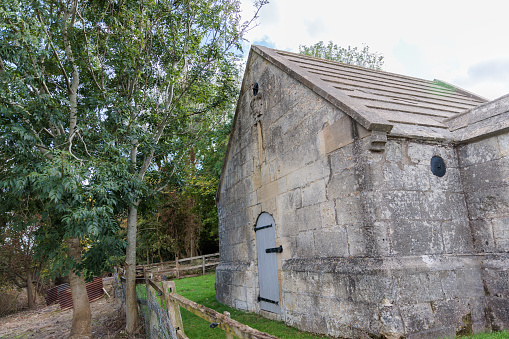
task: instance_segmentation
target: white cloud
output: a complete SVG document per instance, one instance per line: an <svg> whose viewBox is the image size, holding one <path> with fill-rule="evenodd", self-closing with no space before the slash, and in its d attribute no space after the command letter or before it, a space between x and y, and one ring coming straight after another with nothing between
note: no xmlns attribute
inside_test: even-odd
<svg viewBox="0 0 509 339"><path fill-rule="evenodd" d="M430 0L423 2L403 0L366 0L360 1L328 0L273 0L260 11L259 25L249 33L248 38L251 42L262 44L270 43L269 47L297 52L299 45L311 45L321 40L325 42L332 41L341 46L357 46L368 45L370 50L383 54L385 58L384 70L431 80L437 78L454 84L491 99L509 93L509 76L498 67L498 77L493 78L493 60L509 60L509 46L507 39L506 0L487 0L480 2L457 0ZM243 8L251 6L253 0L243 0Z"/></svg>

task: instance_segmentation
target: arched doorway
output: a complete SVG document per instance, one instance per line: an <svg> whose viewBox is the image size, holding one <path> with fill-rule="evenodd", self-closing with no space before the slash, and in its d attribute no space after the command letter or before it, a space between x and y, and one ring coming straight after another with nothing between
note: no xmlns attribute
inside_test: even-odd
<svg viewBox="0 0 509 339"><path fill-rule="evenodd" d="M255 227L258 265L259 288L260 294L258 298L261 309L275 313L280 313L280 307L279 284L277 268L277 253L282 253L282 247L276 247L275 232L275 223L273 218L268 212L262 212L259 216Z"/></svg>

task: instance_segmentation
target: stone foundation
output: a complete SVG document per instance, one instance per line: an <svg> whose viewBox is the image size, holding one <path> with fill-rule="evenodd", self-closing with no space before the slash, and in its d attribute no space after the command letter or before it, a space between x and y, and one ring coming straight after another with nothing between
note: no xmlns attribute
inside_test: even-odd
<svg viewBox="0 0 509 339"><path fill-rule="evenodd" d="M448 337L482 331L487 327L485 319L486 301L481 276L480 261L484 258L476 256L461 256L434 255L409 257L376 259L368 258L328 258L292 259L285 262L283 266L283 307L286 323L302 330L342 337L353 338L361 334L377 336L384 335L388 338L415 338Z"/></svg>

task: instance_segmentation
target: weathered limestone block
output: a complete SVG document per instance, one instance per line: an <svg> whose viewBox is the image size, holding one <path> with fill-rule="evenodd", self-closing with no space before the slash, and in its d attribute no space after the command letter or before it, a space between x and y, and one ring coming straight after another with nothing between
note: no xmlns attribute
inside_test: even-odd
<svg viewBox="0 0 509 339"><path fill-rule="evenodd" d="M404 148L402 142L394 140L388 140L386 144L385 153L385 157L386 161L399 163L403 161L403 152Z"/></svg>
<svg viewBox="0 0 509 339"><path fill-rule="evenodd" d="M471 191L466 194L466 198L470 220L490 220L500 216L509 215L509 187L500 186L499 187L475 191Z"/></svg>
<svg viewBox="0 0 509 339"><path fill-rule="evenodd" d="M420 303L416 304L406 305L400 307L402 319L405 325L406 333L413 333L425 331L430 329L436 327L435 323L435 319L433 315L433 311L430 303Z"/></svg>
<svg viewBox="0 0 509 339"><path fill-rule="evenodd" d="M498 143L499 147L500 155L504 157L509 157L509 133L504 133L506 134L499 135L497 138Z"/></svg>
<svg viewBox="0 0 509 339"><path fill-rule="evenodd" d="M394 305L387 299L383 299L379 307L379 316L381 328L379 333L389 339L398 339L402 336L400 334L405 332L404 326L400 314L399 308Z"/></svg>
<svg viewBox="0 0 509 339"><path fill-rule="evenodd" d="M330 199L343 198L354 193L358 193L360 188L358 181L355 174L355 170L352 168L346 169L342 172L335 175L332 175L327 185L327 197Z"/></svg>
<svg viewBox="0 0 509 339"><path fill-rule="evenodd" d="M453 257L406 257L403 262L397 259L377 260L362 258L292 259L284 262L282 278L290 277L293 294L288 308L287 319L293 321L302 320L304 315L315 314L316 319L324 319L328 324L327 330L337 334L342 333L354 337L363 333L382 334L389 338L408 337L420 337L424 333L433 337L438 333L449 335L480 329L486 325L483 313L483 303L484 292L475 258L464 258L460 261ZM304 322L292 324L303 329L316 325ZM323 289L309 288L309 286L324 286ZM321 329L318 333L325 333L325 329Z"/></svg>
<svg viewBox="0 0 509 339"><path fill-rule="evenodd" d="M336 206L336 215L337 221L339 225L350 225L357 224L362 222L362 215L363 213L361 204L361 198L360 194L355 194L353 195L346 195L335 200Z"/></svg>
<svg viewBox="0 0 509 339"><path fill-rule="evenodd" d="M400 164L396 163L386 162L383 167L383 173L385 186L387 190L403 190L403 182L402 178L403 174L403 170L401 169Z"/></svg>
<svg viewBox="0 0 509 339"><path fill-rule="evenodd" d="M287 213L284 213L282 219L281 223L281 227L280 227L276 229L277 235L279 235L279 237L293 237L298 235L299 233L299 223L297 219L296 213L293 211L291 211Z"/></svg>
<svg viewBox="0 0 509 339"><path fill-rule="evenodd" d="M444 248L444 253L472 253L474 249L472 241L472 235L470 227L468 220L457 220L453 221L444 221L442 224L442 228Z"/></svg>
<svg viewBox="0 0 509 339"><path fill-rule="evenodd" d="M435 220L440 221L451 220L452 218L451 210L448 205L447 196L445 192L441 191L432 190L430 191L419 193L419 200L421 212L421 218L427 220Z"/></svg>
<svg viewBox="0 0 509 339"><path fill-rule="evenodd" d="M297 240L296 257L314 257L316 254L314 235L313 231L301 231L295 240Z"/></svg>
<svg viewBox="0 0 509 339"><path fill-rule="evenodd" d="M278 195L277 199L278 203L278 210L280 213L284 213L288 211L293 211L302 207L302 201L301 188L295 189Z"/></svg>
<svg viewBox="0 0 509 339"><path fill-rule="evenodd" d="M509 176L509 158L503 158L501 159L495 160L482 163L474 164L465 168L462 173L462 178L467 189L481 190L499 186L501 185L508 185L509 183L507 179Z"/></svg>
<svg viewBox="0 0 509 339"><path fill-rule="evenodd" d="M346 230L342 229L336 229L338 230L324 231L320 230L315 232L314 237L315 242L315 246L318 256L322 257L341 256L349 256L348 247L348 238Z"/></svg>
<svg viewBox="0 0 509 339"><path fill-rule="evenodd" d="M346 169L350 169L354 167L355 163L354 154L354 148L352 143L346 146L335 151L328 156L330 160L331 174L337 174L342 172Z"/></svg>
<svg viewBox="0 0 509 339"><path fill-rule="evenodd" d="M484 163L490 161L495 160L500 158L500 151L498 142L496 138L487 138L482 140L464 145L458 148L459 153L460 165L463 167L467 167L475 164Z"/></svg>
<svg viewBox="0 0 509 339"><path fill-rule="evenodd" d="M323 158L311 163L304 167L306 176L305 177L306 182L311 183L321 179L328 179L330 173L330 169L329 164L327 158Z"/></svg>
<svg viewBox="0 0 509 339"><path fill-rule="evenodd" d="M299 229L300 232L304 232L309 230L313 230L321 227L322 222L321 217L321 211L313 206L306 206L296 210L296 216Z"/></svg>
<svg viewBox="0 0 509 339"><path fill-rule="evenodd" d="M330 229L335 229L337 226L337 220L336 215L335 202L333 201L328 200L323 203L316 207L318 207L321 213L322 228L325 230Z"/></svg>
<svg viewBox="0 0 509 339"><path fill-rule="evenodd" d="M426 191L430 189L430 177L429 165L402 165L402 169L398 179L402 181L403 189L411 191Z"/></svg>
<svg viewBox="0 0 509 339"><path fill-rule="evenodd" d="M302 192L302 206L306 206L313 205L327 201L326 194L326 184L325 180L318 180L308 185L303 187Z"/></svg>
<svg viewBox="0 0 509 339"><path fill-rule="evenodd" d="M421 212L419 198L419 193L414 191L392 191L392 192L383 192L383 201L379 202L385 205L386 209L383 210L382 215L383 219L392 220L412 220L421 219Z"/></svg>

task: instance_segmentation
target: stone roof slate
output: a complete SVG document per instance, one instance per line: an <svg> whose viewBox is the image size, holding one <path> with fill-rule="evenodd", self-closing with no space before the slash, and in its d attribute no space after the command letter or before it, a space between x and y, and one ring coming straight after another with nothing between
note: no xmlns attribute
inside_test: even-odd
<svg viewBox="0 0 509 339"><path fill-rule="evenodd" d="M386 132L393 136L412 137L428 139L450 140L454 138L445 120L472 109L489 100L439 80L430 81L341 63L269 48L261 46L252 46L252 50L259 54L344 111L369 130Z"/></svg>
<svg viewBox="0 0 509 339"><path fill-rule="evenodd" d="M460 142L468 142L473 141L503 132L509 130L509 94L497 99L483 104L447 119L443 121L449 126L449 129L453 134L455 141Z"/></svg>

